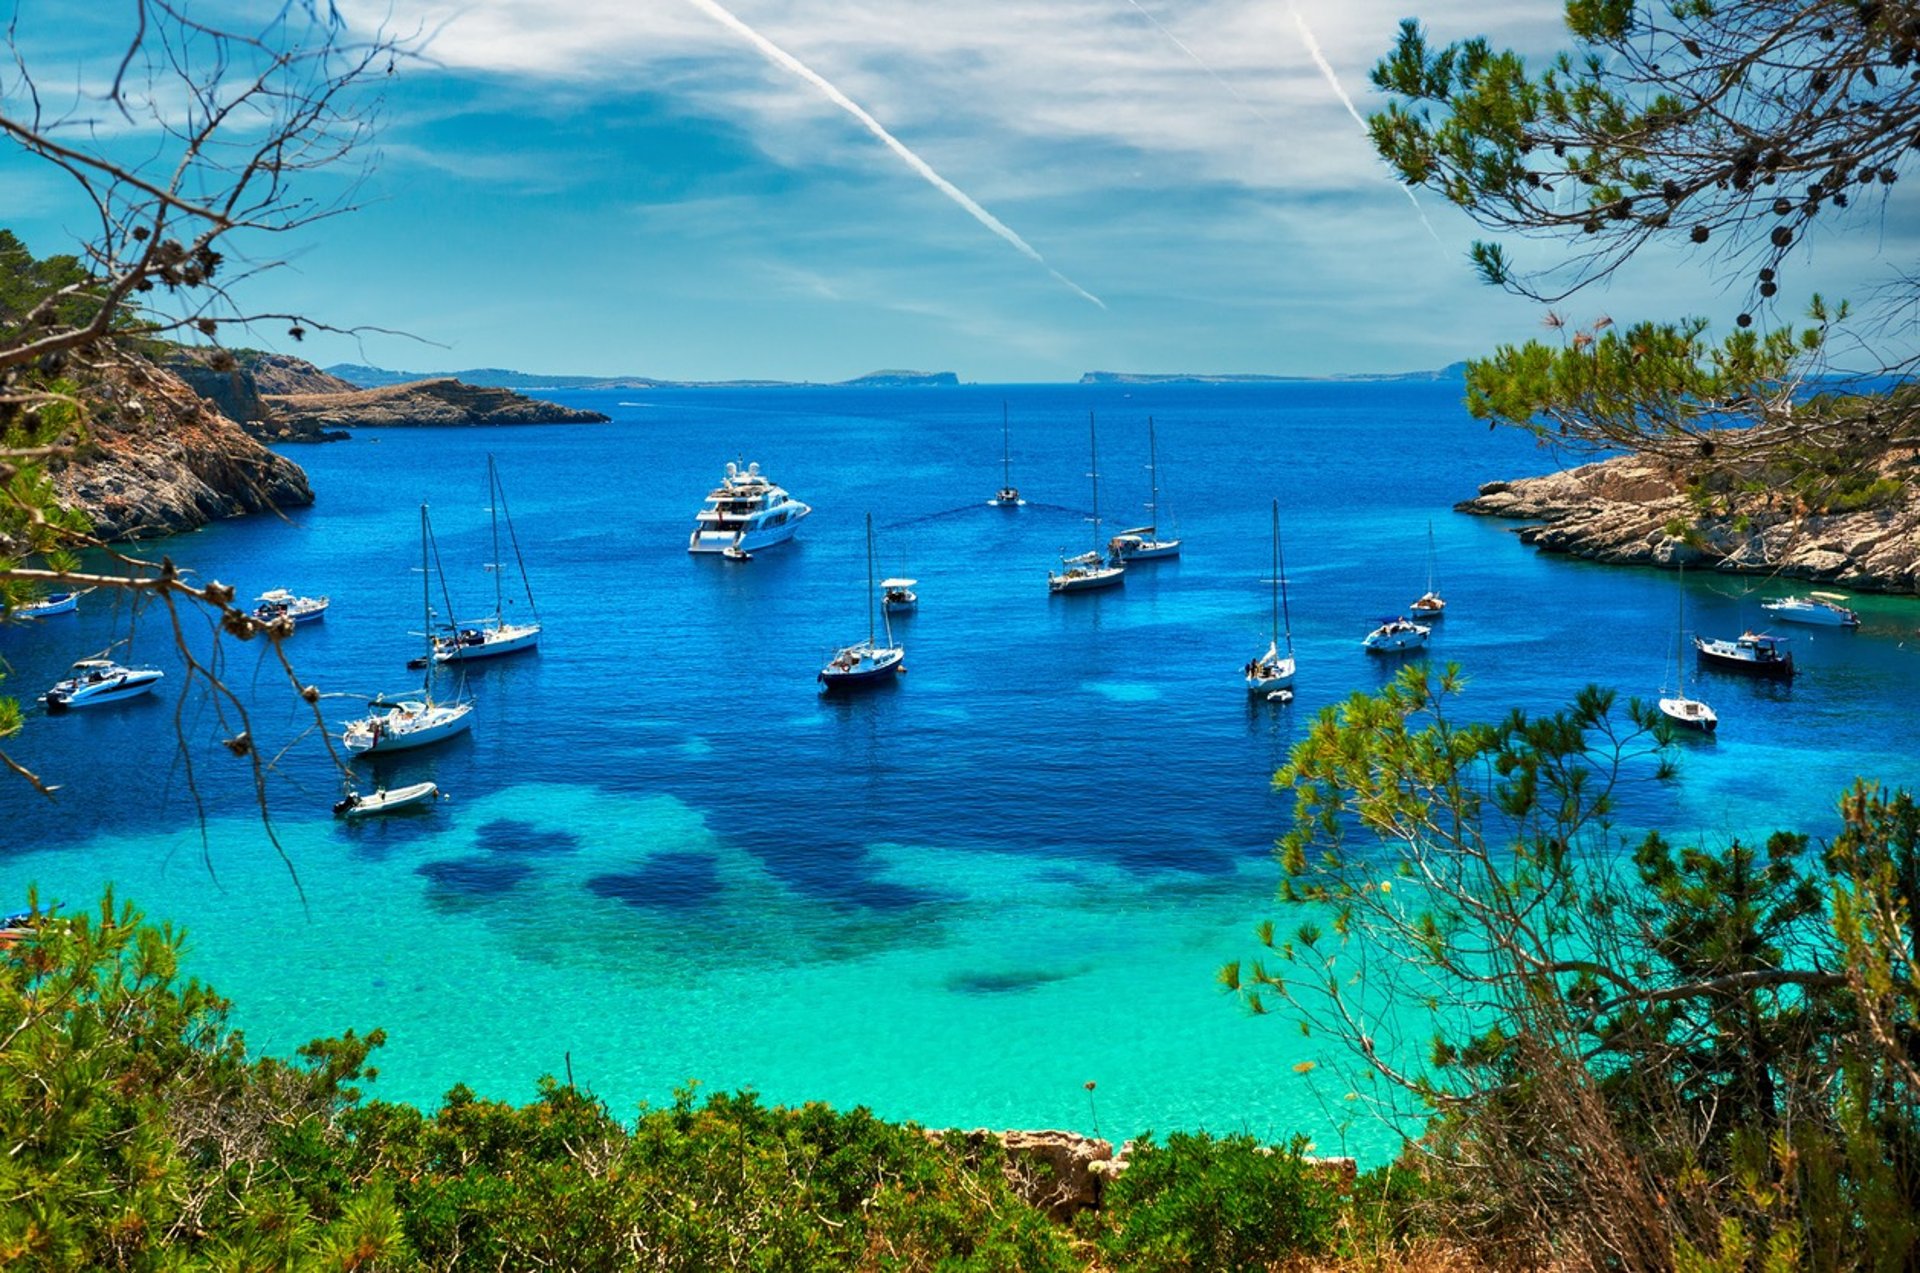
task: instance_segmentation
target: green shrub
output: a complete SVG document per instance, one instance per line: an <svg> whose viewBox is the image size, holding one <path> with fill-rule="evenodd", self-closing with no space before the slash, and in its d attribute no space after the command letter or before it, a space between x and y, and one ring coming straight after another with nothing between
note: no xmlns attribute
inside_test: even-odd
<svg viewBox="0 0 1920 1273"><path fill-rule="evenodd" d="M1263 1146L1251 1137L1174 1133L1162 1148L1148 1136L1138 1139L1126 1169L1109 1192L1103 1253L1122 1268L1145 1270L1244 1270L1266 1267L1291 1254L1323 1252L1331 1248L1339 1206L1332 1187L1322 1174L1304 1161L1304 1139L1282 1150Z"/></svg>

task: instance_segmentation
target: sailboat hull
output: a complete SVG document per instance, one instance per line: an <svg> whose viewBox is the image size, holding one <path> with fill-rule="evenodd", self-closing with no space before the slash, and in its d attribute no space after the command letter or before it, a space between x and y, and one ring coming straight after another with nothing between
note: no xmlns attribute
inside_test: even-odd
<svg viewBox="0 0 1920 1273"><path fill-rule="evenodd" d="M471 662L529 650L536 647L541 631L540 625L506 625L464 630L457 638L437 640L434 658L436 663Z"/></svg>
<svg viewBox="0 0 1920 1273"><path fill-rule="evenodd" d="M429 705L412 710L405 707L396 708L385 716L356 722L348 726L342 737L343 745L348 752L356 754L385 753L418 748L447 740L469 730L472 724L472 706L468 702L455 705Z"/></svg>
<svg viewBox="0 0 1920 1273"><path fill-rule="evenodd" d="M1164 541L1126 537L1116 537L1109 545L1111 555L1118 560L1130 563L1138 561L1161 559L1176 557L1180 554L1181 540Z"/></svg>
<svg viewBox="0 0 1920 1273"><path fill-rule="evenodd" d="M1075 593L1110 588L1124 583L1125 574L1122 568L1095 568L1081 573L1049 574L1049 590L1054 593Z"/></svg>
<svg viewBox="0 0 1920 1273"><path fill-rule="evenodd" d="M825 693L849 692L892 682L903 669L904 648L894 647L861 653L850 665L842 666L842 660L836 660L818 674L818 680Z"/></svg>
<svg viewBox="0 0 1920 1273"><path fill-rule="evenodd" d="M1703 733L1713 733L1717 728L1717 716L1705 702L1683 698L1662 698L1658 700L1659 710L1666 719L1678 726Z"/></svg>

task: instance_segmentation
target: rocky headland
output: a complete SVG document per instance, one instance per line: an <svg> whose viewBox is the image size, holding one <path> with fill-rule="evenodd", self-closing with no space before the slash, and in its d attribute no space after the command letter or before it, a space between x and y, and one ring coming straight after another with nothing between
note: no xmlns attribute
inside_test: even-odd
<svg viewBox="0 0 1920 1273"><path fill-rule="evenodd" d="M1484 484L1475 498L1456 504L1457 511L1529 522L1517 531L1521 541L1543 550L1609 563L1670 567L1698 565L1732 573L1776 575L1865 591L1901 594L1920 594L1920 491L1911 480L1897 497L1874 508L1828 514L1755 511L1736 515L1704 515L1687 489L1685 473L1661 459L1629 454L1543 476Z"/></svg>
<svg viewBox="0 0 1920 1273"><path fill-rule="evenodd" d="M85 387L89 413L85 441L74 455L48 461L49 475L60 504L87 514L94 535L106 541L145 538L195 529L217 519L309 505L314 497L302 467L269 449L204 400L176 373L144 360L132 359L103 373Z"/></svg>
<svg viewBox="0 0 1920 1273"><path fill-rule="evenodd" d="M607 422L610 417L598 412L575 409L527 397L507 389L467 384L447 377L377 388L319 392L262 393L272 427L291 435L311 435L358 427L435 427Z"/></svg>
<svg viewBox="0 0 1920 1273"><path fill-rule="evenodd" d="M680 380L640 375L602 376L532 373L503 368L476 368L436 372L398 371L366 365L342 363L326 368L328 374L334 374L362 388L376 388L431 379L456 379L465 384L524 390L578 389L605 390L748 388L881 388L950 387L960 384L957 375L951 371L880 370L839 382L800 382L776 379L738 379L719 381Z"/></svg>

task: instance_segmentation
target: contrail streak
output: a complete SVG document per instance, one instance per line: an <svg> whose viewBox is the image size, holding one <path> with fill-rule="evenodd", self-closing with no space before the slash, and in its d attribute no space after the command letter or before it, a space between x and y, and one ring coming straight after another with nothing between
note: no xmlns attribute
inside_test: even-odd
<svg viewBox="0 0 1920 1273"><path fill-rule="evenodd" d="M1037 250L891 134L879 121L822 76L751 27L714 0L686 0L692 5L750 42L765 58L816 87L832 102L851 115L930 184L986 227L1075 293L1103 309L1107 308L1102 300L1050 266Z"/></svg>
<svg viewBox="0 0 1920 1273"><path fill-rule="evenodd" d="M1290 11L1304 43L1311 57L1348 113L1365 133L1369 131L1367 123L1342 86L1335 71L1324 55L1322 49L1299 11L1290 7ZM1412 189L1406 185L1401 185L1422 224L1437 244L1446 246L1427 218Z"/></svg>
<svg viewBox="0 0 1920 1273"><path fill-rule="evenodd" d="M1209 75L1226 91L1259 118L1270 126L1275 126L1274 121L1254 103L1243 95L1228 81L1136 0L1127 1L1169 41Z"/></svg>

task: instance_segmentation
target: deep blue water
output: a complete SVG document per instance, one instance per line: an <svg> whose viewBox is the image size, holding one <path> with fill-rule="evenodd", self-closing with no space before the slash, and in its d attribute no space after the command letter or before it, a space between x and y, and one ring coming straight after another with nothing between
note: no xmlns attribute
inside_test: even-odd
<svg viewBox="0 0 1920 1273"><path fill-rule="evenodd" d="M1290 1066L1309 1051L1283 1022L1251 1019L1212 985L1218 964L1246 954L1277 877L1268 852L1290 806L1266 782L1316 711L1391 675L1357 640L1425 587L1428 522L1449 607L1428 658L1461 662L1472 679L1462 711L1551 710L1588 681L1651 697L1671 673L1677 578L1535 555L1501 524L1450 512L1481 481L1551 468L1553 457L1464 417L1455 385L1385 384L624 392L551 395L614 415L612 425L359 433L350 443L292 450L320 494L313 509L229 523L147 548L252 595L275 585L332 596L331 614L290 643L301 678L343 695L403 690L420 620L418 506L428 501L455 608L469 616L491 608L485 454L497 456L545 630L540 651L469 671L477 721L470 738L379 763L381 780L436 779L454 798L431 815L346 828L327 815L339 781L276 663L228 641L219 668L251 710L283 865L252 803L250 770L217 746L236 721L186 678L161 610L132 616L97 592L78 617L0 633L12 691L31 698L73 660L125 635L170 677L152 701L32 723L9 750L63 789L54 803L1 783L0 897L28 885L82 905L107 881L192 933L192 968L232 997L251 1040L279 1049L345 1026L389 1028L381 1094L427 1102L458 1080L516 1098L563 1059L621 1109L690 1078L944 1123L1308 1131L1331 1143L1323 1091L1305 1091ZM1834 798L1856 773L1912 785L1920 776L1915 602L1862 597L1863 632L1792 628L1804 675L1788 689L1688 672L1723 720L1719 739L1684 747L1679 781L1630 789L1622 822L1718 837L1784 825L1830 831ZM1087 411L1100 418L1101 501L1111 529L1134 522L1146 497L1146 416L1157 421L1163 505L1187 543L1181 559L1133 568L1123 591L1050 598L1043 578L1060 551L1088 547ZM749 458L816 510L794 542L740 565L684 552L693 512L730 458ZM813 675L834 647L865 636L863 515L873 514L879 572L919 578L920 611L896 621L910 670L897 687L845 701L820 699ZM1293 705L1248 702L1238 669L1267 643L1268 508L1280 498L1300 673ZM1689 627L1713 636L1761 624L1757 600L1787 587L1705 574L1687 579ZM1010 403L1019 511L998 510L1001 401ZM355 701L322 704L335 731Z"/></svg>

